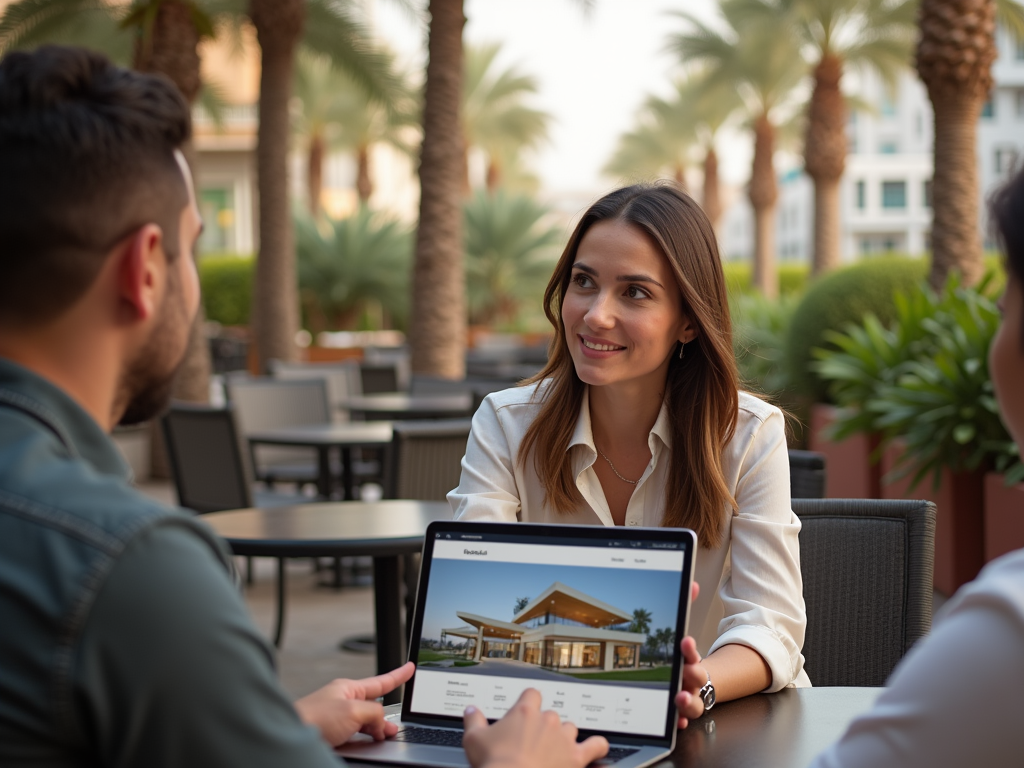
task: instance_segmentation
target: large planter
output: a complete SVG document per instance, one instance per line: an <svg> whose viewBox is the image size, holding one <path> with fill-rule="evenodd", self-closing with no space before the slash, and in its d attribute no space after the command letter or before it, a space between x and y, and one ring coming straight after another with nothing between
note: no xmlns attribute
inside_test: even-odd
<svg viewBox="0 0 1024 768"><path fill-rule="evenodd" d="M809 449L826 455L826 498L881 498L881 470L879 465L871 462L870 456L878 443L877 438L859 433L836 443L827 436L826 430L835 420L836 407L830 405L814 404L811 409Z"/></svg>
<svg viewBox="0 0 1024 768"><path fill-rule="evenodd" d="M985 560L988 561L1014 550L1024 547L1024 483L1006 486L1002 474L988 473L985 477L984 535L985 539Z"/></svg>
<svg viewBox="0 0 1024 768"><path fill-rule="evenodd" d="M935 589L950 597L959 587L975 578L985 561L985 532L984 519L985 475L981 472L952 472L944 469L938 488L934 488L930 477L922 481L913 491L908 490L914 473L895 481L886 479L897 463L903 449L897 442L882 454L882 497L889 499L912 498L926 499L935 503L937 508L934 579Z"/></svg>

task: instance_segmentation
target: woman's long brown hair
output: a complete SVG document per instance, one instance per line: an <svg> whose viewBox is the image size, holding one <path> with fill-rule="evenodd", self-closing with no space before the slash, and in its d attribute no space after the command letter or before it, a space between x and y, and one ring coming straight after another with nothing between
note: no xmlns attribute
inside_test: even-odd
<svg viewBox="0 0 1024 768"><path fill-rule="evenodd" d="M546 495L546 500L558 513L571 514L584 502L576 486L568 449L586 387L577 375L567 344L561 310L580 242L595 222L622 220L644 231L667 257L680 289L683 311L697 329L696 337L686 346L683 360L672 354L664 393L673 436L663 526L693 528L702 547L715 548L721 543L726 512L737 508L723 475L722 451L734 434L737 417L739 380L732 347L731 323L723 273L713 228L701 208L687 195L670 185L636 185L613 191L591 206L574 230L544 293L545 314L556 330L546 367L525 384L552 380L536 389L542 408L523 439L516 461L524 465L530 454Z"/></svg>

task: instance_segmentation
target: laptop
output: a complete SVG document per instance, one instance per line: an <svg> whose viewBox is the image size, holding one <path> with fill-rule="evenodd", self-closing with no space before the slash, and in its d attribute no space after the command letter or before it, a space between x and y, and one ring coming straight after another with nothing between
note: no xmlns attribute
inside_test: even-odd
<svg viewBox="0 0 1024 768"><path fill-rule="evenodd" d="M543 709L551 709L578 727L581 739L598 733L609 739L611 754L597 764L641 768L667 756L674 747L677 717L673 699L680 686L680 638L686 634L696 547L696 535L688 529L486 523L447 521L431 523L426 533L410 641L410 657L418 667L406 686L401 711L387 716L401 727L396 737L379 743L361 736L337 749L343 757L364 761L460 768L468 765L461 743L463 711L472 703L493 723L513 705L526 687L540 690Z"/></svg>

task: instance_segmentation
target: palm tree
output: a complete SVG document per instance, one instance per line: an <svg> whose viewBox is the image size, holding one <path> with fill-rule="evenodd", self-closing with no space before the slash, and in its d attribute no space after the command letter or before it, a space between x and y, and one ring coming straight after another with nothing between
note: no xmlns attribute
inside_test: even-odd
<svg viewBox="0 0 1024 768"><path fill-rule="evenodd" d="M681 188L685 188L685 172L691 150L696 142L696 132L687 109L678 103L652 97L640 108L636 127L620 137L615 152L602 171L606 174L630 180L661 177L665 171Z"/></svg>
<svg viewBox="0 0 1024 768"><path fill-rule="evenodd" d="M464 356L466 333L465 296L462 256L460 199L464 181L464 141L460 104L463 88L463 53L462 30L465 23L463 0L429 0L428 58L423 107L423 139L419 165L420 193L419 225L417 232L412 299L411 365L414 372L449 378L462 378L465 370ZM594 0L577 0L586 10Z"/></svg>
<svg viewBox="0 0 1024 768"><path fill-rule="evenodd" d="M419 167L420 189L419 224L416 236L412 297L412 320L410 326L411 365L413 372L454 379L462 378L465 372L466 302L462 251L461 202L464 179L464 140L460 116L463 87L462 29L465 22L462 0L429 0L428 59L423 107L423 137Z"/></svg>
<svg viewBox="0 0 1024 768"><path fill-rule="evenodd" d="M531 597L520 597L516 599L514 608L513 615L517 615L528 605L531 600Z"/></svg>
<svg viewBox="0 0 1024 768"><path fill-rule="evenodd" d="M696 73L690 77L675 81L675 92L670 102L676 110L687 108L698 145L703 153L702 167L703 171L702 206L713 226L717 228L723 210L719 192L718 161L715 145L717 134L726 122L743 104L738 91L731 84L721 80L709 80L704 73Z"/></svg>
<svg viewBox="0 0 1024 768"><path fill-rule="evenodd" d="M839 185L845 168L847 108L839 83L848 65L874 69L890 87L894 87L898 73L908 65L916 28L914 20L918 0L750 0L744 9L749 15L745 23L762 23L774 17L787 17L811 52L814 83L808 108L804 148L805 168L815 187L814 238L812 275L821 275L840 264L840 212Z"/></svg>
<svg viewBox="0 0 1024 768"><path fill-rule="evenodd" d="M257 150L260 248L254 283L254 308L252 318L255 342L261 366L270 358L293 359L295 355L294 337L298 327L294 249L288 191L286 160L290 134L288 109L294 54L300 39L304 47L327 56L376 98L385 101L394 81L387 56L374 45L367 30L353 10L354 0L252 0L248 8L262 51L260 119ZM186 48L196 36L183 27L191 22L200 35L213 33L220 21L237 25L247 12L244 0L146 0L134 5L125 0L19 0L8 7L0 21L0 51L47 42L88 44L125 59L125 50L132 51L141 66L173 66L182 72L182 93L192 93L198 78L199 57ZM162 38L182 44L172 49ZM205 342L194 333L201 343L190 349L205 348ZM198 387L204 400L208 387ZM132 43L142 33L142 43Z"/></svg>
<svg viewBox="0 0 1024 768"><path fill-rule="evenodd" d="M916 68L927 89L934 113L934 156L931 241L933 253L929 281L935 290L941 289L950 271L960 271L964 284L973 285L979 281L984 271L982 247L978 227L978 187L976 149L977 122L992 85L991 66L997 55L994 35L997 17L1020 40L1024 35L1024 8L1011 0L921 0L919 16L920 35L916 52Z"/></svg>
<svg viewBox="0 0 1024 768"><path fill-rule="evenodd" d="M370 98L369 94L346 73L337 69L326 57L301 51L297 60L295 84L295 100L298 108L293 111L293 129L306 141L307 175L307 202L313 218L319 215L322 184L322 168L327 150L338 149L350 152L355 156L357 165L356 190L361 203L366 204L374 190L370 164L370 149L378 142L386 143L403 152L411 154L412 149L404 136L405 128L414 124L413 94L403 81L396 78L397 92L386 94L391 108Z"/></svg>
<svg viewBox="0 0 1024 768"><path fill-rule="evenodd" d="M675 631L670 627L666 627L655 631L654 635L656 642L656 646L659 650L664 660L670 659L672 652L672 646L675 640Z"/></svg>
<svg viewBox="0 0 1024 768"><path fill-rule="evenodd" d="M555 249L562 237L561 228L545 222L551 211L525 195L510 195L502 189L492 195L481 190L465 204L465 244L468 296L471 321L478 324L514 323L523 300L539 305L556 256Z"/></svg>
<svg viewBox="0 0 1024 768"><path fill-rule="evenodd" d="M525 105L522 99L537 92L537 83L533 77L520 73L513 68L495 72L494 63L501 47L498 43L467 47L465 53L463 91L464 96L462 120L467 152L476 146L487 155L487 188L492 194L501 183L504 169L502 163L517 160L519 152L525 148L534 148L546 139L550 118L548 114ZM468 156L464 160L464 193L469 194L468 160Z"/></svg>
<svg viewBox="0 0 1024 768"><path fill-rule="evenodd" d="M739 91L752 118L754 135L754 152L748 194L755 216L754 284L768 299L778 296L778 278L775 263L774 234L774 216L778 190L773 164L776 139L775 115L805 73L798 40L788 19L777 15L756 23L746 23L746 0L721 0L720 11L729 28L722 34L682 11L677 14L688 23L692 30L670 36L669 47L683 62L703 65L708 84L723 85L730 84Z"/></svg>
<svg viewBox="0 0 1024 768"><path fill-rule="evenodd" d="M394 84L387 55L372 44L370 33L354 12L352 0L250 0L249 12L261 49L260 114L257 141L260 246L254 275L252 327L259 366L264 369L270 359L293 360L297 355L295 340L299 325L294 244L287 167L290 127L289 111L296 51L300 41L307 50L327 56L378 99L390 92Z"/></svg>
<svg viewBox="0 0 1024 768"><path fill-rule="evenodd" d="M649 632L652 619L651 613L647 610L643 608L638 608L633 611L633 616L632 621L629 627L629 631L644 634Z"/></svg>

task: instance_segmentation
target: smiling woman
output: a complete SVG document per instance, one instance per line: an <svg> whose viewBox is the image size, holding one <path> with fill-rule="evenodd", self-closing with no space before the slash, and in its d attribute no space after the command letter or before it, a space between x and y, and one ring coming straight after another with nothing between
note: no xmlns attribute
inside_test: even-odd
<svg viewBox="0 0 1024 768"><path fill-rule="evenodd" d="M586 524L689 527L696 531L702 547L695 578L706 588L692 608L689 624L706 659L694 668L701 678L683 682L693 695L695 717L714 696L720 701L792 685L808 685L801 654L805 623L798 550L799 521L791 511L784 423L781 411L739 389L724 280L713 229L699 205L672 185L637 185L614 191L591 206L573 232L545 292L545 311L556 332L546 369L523 386L488 396L475 415L459 487L448 495L456 517L466 519Z"/></svg>

